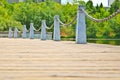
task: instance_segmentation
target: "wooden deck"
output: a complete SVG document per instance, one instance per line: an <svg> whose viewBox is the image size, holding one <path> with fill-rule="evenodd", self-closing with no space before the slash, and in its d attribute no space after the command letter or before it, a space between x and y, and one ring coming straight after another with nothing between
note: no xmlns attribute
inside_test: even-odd
<svg viewBox="0 0 120 80"><path fill-rule="evenodd" d="M27 39L16 39L0 38L0 80L120 80L120 46L116 46L95 44L75 44L75 42L67 41L59 41L61 42L52 41L46 40L48 41L42 41L38 39L31 39L33 40Z"/></svg>

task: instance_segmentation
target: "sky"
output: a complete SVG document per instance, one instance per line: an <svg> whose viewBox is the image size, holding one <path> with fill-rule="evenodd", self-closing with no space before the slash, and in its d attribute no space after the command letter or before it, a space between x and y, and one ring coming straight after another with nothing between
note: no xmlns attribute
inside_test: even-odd
<svg viewBox="0 0 120 80"><path fill-rule="evenodd" d="M100 6L101 1L103 4L103 6L107 7L105 6L108 6L108 0L91 0L93 1L93 5L96 6L98 3ZM61 0L64 5L67 1L72 2L72 0ZM89 0L84 0L86 2Z"/></svg>

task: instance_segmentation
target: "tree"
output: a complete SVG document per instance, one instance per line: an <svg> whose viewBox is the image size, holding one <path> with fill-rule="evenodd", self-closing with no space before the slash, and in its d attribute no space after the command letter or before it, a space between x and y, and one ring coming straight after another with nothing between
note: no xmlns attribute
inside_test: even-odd
<svg viewBox="0 0 120 80"><path fill-rule="evenodd" d="M101 2L100 7L101 8L103 8L103 4Z"/></svg>
<svg viewBox="0 0 120 80"><path fill-rule="evenodd" d="M120 0L115 0L112 4L109 11L110 11L111 14L116 11L120 8Z"/></svg>
<svg viewBox="0 0 120 80"><path fill-rule="evenodd" d="M86 3L86 7L85 7L89 14L94 14L95 12L95 8L94 8L92 0L90 0Z"/></svg>
<svg viewBox="0 0 120 80"><path fill-rule="evenodd" d="M4 0L2 0L0 3L1 4L2 4L0 7L0 29L1 31L8 30L9 27L19 27L17 28L21 29L21 25L20 22L17 21L12 18L13 17L9 15L12 15L13 12L11 10L13 9L9 8L10 5ZM10 11L10 12L9 13L9 11Z"/></svg>

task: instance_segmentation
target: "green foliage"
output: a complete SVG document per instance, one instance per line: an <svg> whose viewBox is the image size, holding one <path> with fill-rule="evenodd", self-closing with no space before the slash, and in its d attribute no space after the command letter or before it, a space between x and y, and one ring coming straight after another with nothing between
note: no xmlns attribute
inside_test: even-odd
<svg viewBox="0 0 120 80"><path fill-rule="evenodd" d="M120 0L115 0L111 6L110 11L110 13L112 13L116 11L120 8Z"/></svg>
<svg viewBox="0 0 120 80"><path fill-rule="evenodd" d="M84 6L85 4L84 0L73 0L73 3L78 3L80 5Z"/></svg>
<svg viewBox="0 0 120 80"><path fill-rule="evenodd" d="M110 20L105 22L99 23L94 22L88 19L87 18L87 23L86 21L87 25L87 32L88 38L120 38L120 32L119 34L120 30L120 15L119 15L114 18ZM119 2L117 2L119 0L116 0L111 6L110 10L107 9L103 7L102 2L99 7L99 5L95 6L97 7L92 7L92 2L90 1L87 2L86 7L87 10L90 15L98 19L107 18L105 17L111 16L109 15L116 11L119 7L118 6ZM117 7L114 6L116 6L115 4L117 3Z"/></svg>
<svg viewBox="0 0 120 80"><path fill-rule="evenodd" d="M101 8L103 8L103 4L101 2L100 7Z"/></svg>
<svg viewBox="0 0 120 80"><path fill-rule="evenodd" d="M39 3L30 2L22 3L14 4L14 10L15 8L13 17L16 18L14 19L20 22L22 23L20 24L26 24L28 28L29 26L29 25L32 21L37 29L38 28L41 26L41 22L42 20L46 20L48 26L52 25L54 17L54 15L58 14L59 16L60 14L61 5L60 4L48 1L45 2Z"/></svg>
<svg viewBox="0 0 120 80"><path fill-rule="evenodd" d="M86 7L86 9L89 14L94 13L95 13L95 7L93 6L93 2L90 0L86 3L85 9Z"/></svg>
<svg viewBox="0 0 120 80"><path fill-rule="evenodd" d="M19 28L20 30L22 25L21 26L20 22L17 21L12 18L13 17L9 15L13 14L11 12L13 11L9 12L11 7L9 9L9 4L4 0L2 0L0 3L1 4L0 7L0 30L3 31L4 29L4 31L8 30L9 27L15 27L15 26Z"/></svg>
<svg viewBox="0 0 120 80"><path fill-rule="evenodd" d="M61 27L61 36L64 37L75 37L75 27L71 26L67 27ZM74 31L73 32L73 30L74 30Z"/></svg>

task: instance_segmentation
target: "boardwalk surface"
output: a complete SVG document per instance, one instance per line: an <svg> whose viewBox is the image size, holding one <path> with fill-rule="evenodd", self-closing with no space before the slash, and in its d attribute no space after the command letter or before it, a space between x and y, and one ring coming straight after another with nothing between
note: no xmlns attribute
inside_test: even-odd
<svg viewBox="0 0 120 80"><path fill-rule="evenodd" d="M0 38L0 80L120 80L120 46L116 46L95 44L75 44L75 42L67 41L56 42L54 41L44 41L38 40L32 39L34 40L24 39L6 39Z"/></svg>

